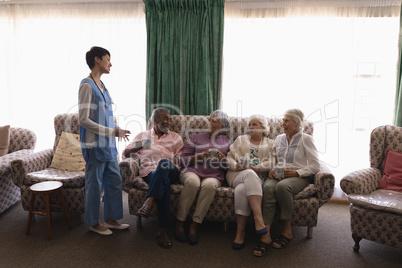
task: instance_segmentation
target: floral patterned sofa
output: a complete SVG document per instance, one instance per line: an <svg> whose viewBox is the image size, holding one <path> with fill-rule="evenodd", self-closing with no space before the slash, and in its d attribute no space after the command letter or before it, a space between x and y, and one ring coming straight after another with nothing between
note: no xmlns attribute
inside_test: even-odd
<svg viewBox="0 0 402 268"><path fill-rule="evenodd" d="M18 187L13 183L12 179L11 166L11 162L16 159L25 157L28 155L32 154L35 147L37 138L34 132L30 130L23 128L10 128L10 140L9 149L8 153L0 157L0 214L20 200L20 191Z"/></svg>
<svg viewBox="0 0 402 268"><path fill-rule="evenodd" d="M402 248L402 193L395 191L384 190L379 188L380 181L383 175L384 164L387 150L388 149L402 153L402 128L388 125L377 127L372 131L370 139L370 168L360 170L352 172L343 177L340 184L343 191L347 194L350 203L351 225L352 237L355 241L354 250L358 251L360 247L359 242L363 238L390 246Z"/></svg>
<svg viewBox="0 0 402 268"><path fill-rule="evenodd" d="M34 184L39 182L52 180L53 181L61 181L63 184L63 192L69 213L78 213L83 214L85 209L85 171L73 172L50 168L51 162L62 132L79 134L78 114L58 114L54 119L55 140L53 149L49 149L32 154L20 159L12 161L12 174L14 183L21 189L21 201L24 210L29 210L29 205L31 200L29 187ZM43 195L39 195L36 199L34 210L44 211L45 207L45 201ZM58 195L52 197L55 203L60 202Z"/></svg>
<svg viewBox="0 0 402 268"><path fill-rule="evenodd" d="M317 226L318 210L323 204L329 201L332 196L334 189L334 177L326 167L322 165L321 169L315 176L314 184L308 186L301 192L294 197L294 212L292 224L296 226L308 226L307 237L312 238L312 227ZM134 155L133 157L122 160L119 164L123 180L123 189L128 193L129 211L132 215L139 209L145 200L147 195L148 186L145 182L139 175L139 162L138 156ZM222 222L226 223L235 221L234 204L234 189L225 185L219 188L207 214L205 220ZM172 124L170 130L179 133L186 143L189 134L207 130L209 122L207 116L185 115L172 115ZM247 127L247 118L235 117L230 118L230 131L226 134L232 143L238 136L244 134ZM175 216L177 209L180 195L183 185L179 184L175 184L171 186L171 211ZM270 134L270 138L275 139L275 137L283 132L280 119L268 119ZM312 122L305 122L303 131L311 135L313 134L313 126ZM156 216L156 206L153 206L150 213L151 216ZM138 216L137 226L141 226L141 217Z"/></svg>

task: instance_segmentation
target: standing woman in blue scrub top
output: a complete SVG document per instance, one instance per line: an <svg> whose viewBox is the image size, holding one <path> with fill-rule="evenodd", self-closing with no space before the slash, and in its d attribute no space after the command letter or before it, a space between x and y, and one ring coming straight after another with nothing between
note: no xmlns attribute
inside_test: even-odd
<svg viewBox="0 0 402 268"><path fill-rule="evenodd" d="M103 74L108 74L112 65L110 59L110 54L108 50L100 47L92 47L86 54L86 61L91 71L88 77L82 80L79 89L79 118L80 140L83 156L86 162L85 197L86 201L85 208L85 223L90 230L101 235L112 235L111 229L126 229L130 226L127 224L122 224L116 221L123 218L122 199L122 180L117 159L116 138L127 140L131 131L120 129L115 123L112 108L112 101L109 93L105 86L100 79ZM104 188L104 224L101 223L99 217L102 185Z"/></svg>

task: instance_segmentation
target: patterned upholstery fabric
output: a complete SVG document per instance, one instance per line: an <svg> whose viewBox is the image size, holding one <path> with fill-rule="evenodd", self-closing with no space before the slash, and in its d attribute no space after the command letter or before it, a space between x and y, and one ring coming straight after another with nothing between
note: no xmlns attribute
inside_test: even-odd
<svg viewBox="0 0 402 268"><path fill-rule="evenodd" d="M12 163L13 182L21 189L21 199L22 205L25 210L29 210L29 205L31 201L29 187L36 183L50 180L55 181L61 181L63 184L63 193L69 212L74 213L84 213L85 207L85 174L83 171L79 172L71 172L49 168L56 148L63 131L76 134L79 134L78 114L59 114L54 119L54 126L56 135L53 149L50 149L35 153L24 158L15 160ZM35 210L43 210L45 206L44 199L39 195L35 203ZM57 194L52 202L57 203L60 201Z"/></svg>
<svg viewBox="0 0 402 268"><path fill-rule="evenodd" d="M32 150L35 148L37 138L34 132L30 130L22 128L10 128L10 136L9 153L10 153L25 149Z"/></svg>
<svg viewBox="0 0 402 268"><path fill-rule="evenodd" d="M402 216L390 213L377 210L370 210L354 205L350 205L351 221L351 228L352 234L360 238L363 238L383 244L395 247L402 248L402 236L401 232L402 220Z"/></svg>
<svg viewBox="0 0 402 268"><path fill-rule="evenodd" d="M36 144L36 136L34 132L30 130L22 128L10 128L10 139L9 150L8 154L4 155L0 157L0 214L20 200L20 190L13 182L11 172L11 162L16 159L25 157L28 155L32 154Z"/></svg>
<svg viewBox="0 0 402 268"><path fill-rule="evenodd" d="M378 190L380 180L383 174L384 163L387 149L402 153L402 128L388 125L375 128L371 133L370 142L370 168L368 168L352 172L343 177L340 184L343 191L350 196L366 195ZM359 241L363 238L380 243L396 247L402 248L402 215L376 209L369 208L361 203L351 203L350 209L351 215L351 223L352 235L355 242L354 250L359 250Z"/></svg>
<svg viewBox="0 0 402 268"><path fill-rule="evenodd" d="M294 197L294 211L292 224L296 226L302 226L313 227L317 225L318 213L319 207L329 201L332 196L334 189L334 177L324 164L315 176L315 182L307 187ZM123 189L129 194L129 208L130 214L134 214L141 206L146 198L148 187L147 183L143 179L139 177L138 166L139 168L138 155L133 158L125 159L119 163L123 181ZM217 190L215 198L204 220L224 222L231 222L236 221L234 210L234 189L225 185ZM179 133L186 143L191 133L207 131L209 124L209 116L187 115L172 115L172 124L170 130ZM225 133L232 143L240 135L246 134L247 126L247 118L237 117L232 117L230 120L230 126ZM277 135L283 133L282 125L280 119L267 118L269 129L269 137L274 140ZM176 215L181 190L183 186L179 184L171 185L171 212ZM312 135L314 130L312 122L306 121L304 124L304 132L308 134ZM150 215L157 216L155 205L151 210ZM188 216L191 217L194 211L195 203ZM147 128L151 127L150 121Z"/></svg>

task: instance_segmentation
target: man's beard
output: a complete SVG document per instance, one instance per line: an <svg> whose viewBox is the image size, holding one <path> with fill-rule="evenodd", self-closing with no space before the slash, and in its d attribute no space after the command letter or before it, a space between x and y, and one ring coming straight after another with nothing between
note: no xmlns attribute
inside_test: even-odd
<svg viewBox="0 0 402 268"><path fill-rule="evenodd" d="M170 126L166 124L162 123L158 123L158 127L161 132L165 133L169 131Z"/></svg>

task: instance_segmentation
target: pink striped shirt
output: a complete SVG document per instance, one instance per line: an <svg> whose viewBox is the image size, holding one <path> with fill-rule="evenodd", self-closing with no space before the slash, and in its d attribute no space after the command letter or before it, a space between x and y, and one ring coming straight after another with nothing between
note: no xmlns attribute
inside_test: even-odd
<svg viewBox="0 0 402 268"><path fill-rule="evenodd" d="M132 143L127 146L125 150L135 147L136 142L140 140L147 139L151 139L152 143L151 148L147 150L142 149L137 152L140 158L141 164L139 168L139 175L142 177L146 177L150 173L154 171L160 161L165 158L173 162L173 158L176 156L180 157L184 144L182 139L180 135L175 132L171 131L167 132L159 138L155 132L154 127L153 129L140 133L133 139ZM180 170L179 166L176 167Z"/></svg>

